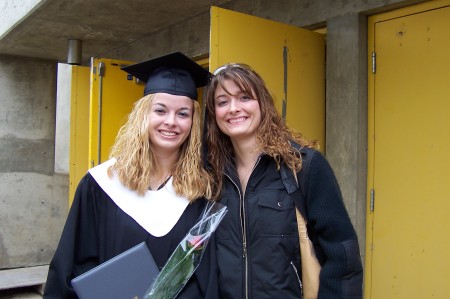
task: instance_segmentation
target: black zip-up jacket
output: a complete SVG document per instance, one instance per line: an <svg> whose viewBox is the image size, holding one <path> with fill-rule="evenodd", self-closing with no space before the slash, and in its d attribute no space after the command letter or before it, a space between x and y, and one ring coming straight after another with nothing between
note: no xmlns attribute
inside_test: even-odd
<svg viewBox="0 0 450 299"><path fill-rule="evenodd" d="M245 196L243 194L235 168L230 165L226 168L223 194L220 202L228 206L228 211L216 233L220 298L251 298L255 299L274 298L301 298L301 275L299 243L294 201L287 191L280 174L273 159L263 154L257 161L248 181ZM333 172L325 158L317 151L310 149L302 150L304 167L301 171L305 178L305 187L307 218L313 230L315 248L322 266L320 278L319 298L362 298L362 268L357 237L342 200L341 194Z"/></svg>

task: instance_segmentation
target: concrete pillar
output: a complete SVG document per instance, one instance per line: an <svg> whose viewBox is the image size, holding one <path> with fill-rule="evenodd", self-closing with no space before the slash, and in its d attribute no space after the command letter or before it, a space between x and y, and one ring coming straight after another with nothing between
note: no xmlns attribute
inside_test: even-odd
<svg viewBox="0 0 450 299"><path fill-rule="evenodd" d="M329 20L327 24L327 66L326 75L327 79L326 88L326 155L335 172L340 185L346 206L358 235L362 254L364 254L365 242L365 234L367 170L367 48L367 27L366 17L355 13L337 17Z"/></svg>

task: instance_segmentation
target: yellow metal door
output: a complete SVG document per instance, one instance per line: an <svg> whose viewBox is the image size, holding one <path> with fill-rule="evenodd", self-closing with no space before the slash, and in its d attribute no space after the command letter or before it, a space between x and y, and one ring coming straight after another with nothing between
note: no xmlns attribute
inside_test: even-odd
<svg viewBox="0 0 450 299"><path fill-rule="evenodd" d="M90 118L89 129L89 151L88 155L89 167L95 166L108 159L111 147L114 143L117 134L120 128L126 121L126 117L131 111L133 103L143 96L143 85L139 84L125 72L120 69L122 66L131 64L134 62L114 60L102 58L93 58L91 62Z"/></svg>
<svg viewBox="0 0 450 299"><path fill-rule="evenodd" d="M246 63L252 67L262 76L275 99L278 109L285 117L288 125L308 138L317 140L324 150L325 131L325 39L323 34L280 23L215 7L211 8L210 70L212 72L218 67L226 63Z"/></svg>
<svg viewBox="0 0 450 299"><path fill-rule="evenodd" d="M450 286L448 282L450 275L450 240L447 235L450 230L450 189L447 185L450 181L450 9L450 1L430 1L425 4L371 18L369 22L369 50L374 52L376 72L369 76L369 153L368 194L372 193L368 206L373 207L368 212L365 298L375 299L398 298L450 298Z"/></svg>
<svg viewBox="0 0 450 299"><path fill-rule="evenodd" d="M89 86L90 68L81 66L71 66L72 72L70 111L70 135L69 176L69 203L72 202L78 183L87 172L89 163L88 156L89 143L88 139L89 131Z"/></svg>

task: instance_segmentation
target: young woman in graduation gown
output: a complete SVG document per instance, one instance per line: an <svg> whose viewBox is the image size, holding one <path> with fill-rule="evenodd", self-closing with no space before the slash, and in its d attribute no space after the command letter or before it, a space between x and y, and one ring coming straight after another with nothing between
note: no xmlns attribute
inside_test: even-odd
<svg viewBox="0 0 450 299"><path fill-rule="evenodd" d="M126 124L120 130L111 153L111 159L89 170L79 184L58 246L50 265L43 298L78 298L71 285L72 279L134 246L145 241L158 267L162 268L176 247L199 217L211 192L209 178L203 169L201 158L200 107L197 101L197 87L206 85L209 73L181 53L174 53L156 59L123 68L129 73L146 82L144 97L136 102ZM216 298L217 282L212 275L215 257L207 246L201 264L176 298Z"/></svg>

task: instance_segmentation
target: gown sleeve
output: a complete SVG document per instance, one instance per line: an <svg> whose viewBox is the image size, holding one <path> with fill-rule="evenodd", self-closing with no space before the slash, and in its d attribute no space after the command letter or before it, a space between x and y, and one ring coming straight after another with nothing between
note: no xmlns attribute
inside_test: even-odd
<svg viewBox="0 0 450 299"><path fill-rule="evenodd" d="M203 258L204 259L195 273L200 285L203 289L202 290L205 299L219 299L218 280L218 275L217 277L218 269L216 257L216 250L215 233L213 233L210 239Z"/></svg>
<svg viewBox="0 0 450 299"><path fill-rule="evenodd" d="M80 182L77 188L74 199L57 248L53 258L50 263L47 279L45 286L43 298L47 299L78 298L71 285L71 279L97 266L99 262L97 230L95 228L97 224L96 214L94 206L94 197L93 190L90 183L92 179L88 173Z"/></svg>

